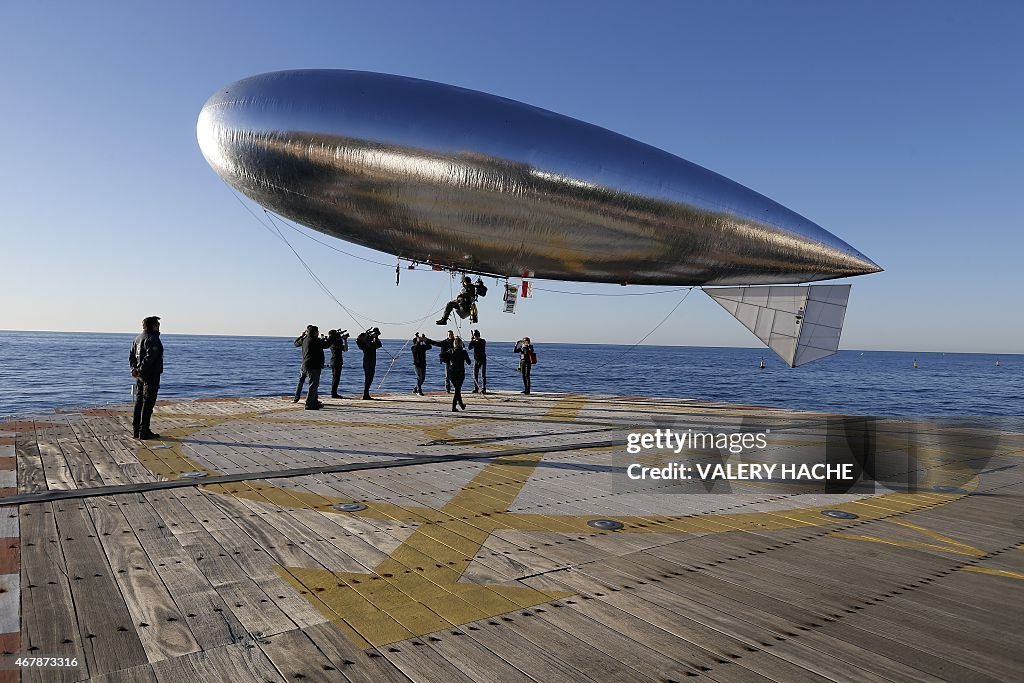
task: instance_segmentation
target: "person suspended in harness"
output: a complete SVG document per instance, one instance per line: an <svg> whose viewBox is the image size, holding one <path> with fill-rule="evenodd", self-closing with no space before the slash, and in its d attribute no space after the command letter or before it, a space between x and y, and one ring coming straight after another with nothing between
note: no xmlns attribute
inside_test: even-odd
<svg viewBox="0 0 1024 683"><path fill-rule="evenodd" d="M449 316L454 312L458 314L460 318L464 319L470 317L473 323L478 323L478 313L476 303L478 297L486 296L487 288L479 277L475 284L469 276L464 276L462 280L462 290L458 296L447 304L442 318L435 322L439 325L447 324Z"/></svg>

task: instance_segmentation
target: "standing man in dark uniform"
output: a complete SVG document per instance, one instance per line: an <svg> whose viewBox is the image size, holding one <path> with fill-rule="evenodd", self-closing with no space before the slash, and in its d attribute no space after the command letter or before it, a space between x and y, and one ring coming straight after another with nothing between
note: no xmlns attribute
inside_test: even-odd
<svg viewBox="0 0 1024 683"><path fill-rule="evenodd" d="M468 348L473 351L474 365L474 388L472 393L476 393L481 392L486 394L486 367L487 363L486 348L486 340L481 338L479 330L473 330Z"/></svg>
<svg viewBox="0 0 1024 683"><path fill-rule="evenodd" d="M133 436L138 439L152 439L159 438L159 434L153 433L150 427L151 418L160 385L160 377L163 371L163 347L160 338L160 317L150 316L142 320L143 331L134 340L129 357L131 373L136 380L133 420Z"/></svg>
<svg viewBox="0 0 1024 683"><path fill-rule="evenodd" d="M337 399L343 398L338 394L338 390L343 364L343 353L348 351L348 341L349 335L347 330L330 330L328 334L328 338L331 354L332 384L331 397Z"/></svg>
<svg viewBox="0 0 1024 683"><path fill-rule="evenodd" d="M417 380L413 393L423 396L422 386L425 380L427 362L426 353L433 345L430 340L423 335L417 332L414 336L411 349L413 358L413 362Z"/></svg>
<svg viewBox="0 0 1024 683"><path fill-rule="evenodd" d="M302 351L302 374L308 376L309 384L305 405L305 410L317 410L323 407L323 403L318 400L318 389L325 358L324 352L329 343L326 337L320 337L317 325L309 325L305 334L300 338Z"/></svg>
<svg viewBox="0 0 1024 683"><path fill-rule="evenodd" d="M465 380L466 366L471 364L470 358L466 350L460 337L455 337L452 350L450 352L450 375L452 384L454 388L454 392L452 404L452 412L457 412L457 405L465 410L466 406L462 398L461 390Z"/></svg>
<svg viewBox="0 0 1024 683"><path fill-rule="evenodd" d="M377 328L372 328L358 335L357 340L357 346L363 353L364 387L363 400L373 400L369 393L370 386L374 377L376 366L376 350L381 348L382 344L379 339L381 331Z"/></svg>
<svg viewBox="0 0 1024 683"><path fill-rule="evenodd" d="M523 380L524 388L523 394L531 394L531 369L536 357L534 348L528 336L516 342L514 353L521 354L519 369Z"/></svg>
<svg viewBox="0 0 1024 683"><path fill-rule="evenodd" d="M451 353L454 347L454 343L456 338L453 331L449 330L447 338L441 341L429 340L432 344L440 349L439 360L441 364L445 366L445 378L446 392L452 393L451 370Z"/></svg>

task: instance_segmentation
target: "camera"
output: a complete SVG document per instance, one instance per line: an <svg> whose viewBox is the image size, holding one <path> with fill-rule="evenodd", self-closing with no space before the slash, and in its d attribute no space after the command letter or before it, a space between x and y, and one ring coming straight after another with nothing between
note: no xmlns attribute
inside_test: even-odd
<svg viewBox="0 0 1024 683"><path fill-rule="evenodd" d="M339 336L343 340L348 339L350 335L347 330L337 330L329 330L329 336Z"/></svg>

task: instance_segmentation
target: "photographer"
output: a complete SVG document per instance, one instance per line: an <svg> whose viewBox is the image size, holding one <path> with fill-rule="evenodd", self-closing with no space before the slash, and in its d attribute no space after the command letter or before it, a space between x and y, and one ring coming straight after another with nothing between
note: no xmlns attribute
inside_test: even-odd
<svg viewBox="0 0 1024 683"><path fill-rule="evenodd" d="M300 373L294 396L293 403L297 403L300 399L307 377L306 369L304 362L300 366ZM304 342L310 331L310 328L315 327L312 325L308 325L301 335L294 340L294 347L302 347Z"/></svg>
<svg viewBox="0 0 1024 683"><path fill-rule="evenodd" d="M382 345L379 338L381 334L379 328L371 328L359 334L356 343L358 347L363 353L364 387L363 400L373 400L369 393L370 386L374 377L376 366L376 352Z"/></svg>
<svg viewBox="0 0 1024 683"><path fill-rule="evenodd" d="M486 384L487 380L486 373L487 358L486 353L486 341L481 336L479 330L473 330L471 339L467 347L473 352L474 364L473 370L474 382L474 388L472 393L476 393L481 392L486 394Z"/></svg>
<svg viewBox="0 0 1024 683"><path fill-rule="evenodd" d="M519 370L523 379L524 389L522 393L527 394L531 394L531 370L532 366L537 360L535 351L529 337L525 337L515 343L514 353L520 354Z"/></svg>
<svg viewBox="0 0 1024 683"><path fill-rule="evenodd" d="M331 354L332 384L331 397L338 399L343 398L338 394L338 390L343 364L343 353L348 351L348 343L349 333L345 330L330 330L328 334L328 338Z"/></svg>
<svg viewBox="0 0 1024 683"><path fill-rule="evenodd" d="M295 402L297 402L301 391L303 381L308 377L309 385L305 405L305 410L317 410L323 407L323 403L318 400L318 391L321 373L324 366L324 351L329 345L328 337L320 337L318 327L314 325L308 325L306 330L299 338L295 340L294 345L302 348L302 365L299 383L296 393Z"/></svg>
<svg viewBox="0 0 1024 683"><path fill-rule="evenodd" d="M417 380L413 393L423 396L422 386L426 376L426 367L427 363L426 352L434 346L431 341L423 335L417 332L413 337L411 349L413 358L413 362Z"/></svg>

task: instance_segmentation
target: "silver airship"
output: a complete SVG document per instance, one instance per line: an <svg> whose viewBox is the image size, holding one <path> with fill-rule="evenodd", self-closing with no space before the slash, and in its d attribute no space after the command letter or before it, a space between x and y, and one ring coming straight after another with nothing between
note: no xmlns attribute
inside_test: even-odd
<svg viewBox="0 0 1024 683"><path fill-rule="evenodd" d="M266 208L331 236L411 260L474 272L564 280L638 284L693 285L801 283L880 271L870 259L814 223L752 190L684 159L597 126L505 98L453 86L399 76L344 70L298 70L257 75L226 86L207 101L198 119L198 142L208 163L229 184Z"/></svg>
<svg viewBox="0 0 1024 683"><path fill-rule="evenodd" d="M808 219L735 182L674 155L603 128L516 101L476 91L408 77L347 70L295 70L252 76L222 88L205 103L197 123L198 142L208 163L226 182L264 207L323 233L406 259L456 270L501 276L629 284L745 286L704 290L793 366L836 351L850 286L777 287L877 272L881 269L863 254Z"/></svg>

